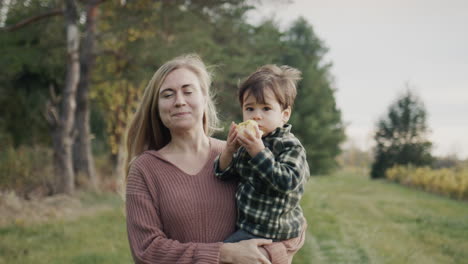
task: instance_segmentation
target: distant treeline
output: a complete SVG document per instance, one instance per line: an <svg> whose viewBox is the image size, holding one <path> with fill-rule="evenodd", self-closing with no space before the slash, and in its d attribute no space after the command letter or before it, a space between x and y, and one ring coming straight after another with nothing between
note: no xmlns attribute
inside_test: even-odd
<svg viewBox="0 0 468 264"><path fill-rule="evenodd" d="M77 111L73 120L74 126L70 136L74 141L75 155L83 142L91 140L92 153L102 155L110 154L115 166L121 161L123 137L127 123L137 104L139 97L155 70L165 61L183 53L197 52L215 73L213 87L216 91L217 106L224 124L241 121L241 112L236 97L238 83L259 66L270 63L295 67L302 71L303 80L299 84L298 94L291 120L293 131L302 141L307 151L312 174L325 173L336 166L335 158L340 152L339 144L344 140L344 127L340 111L336 104L333 77L330 73L331 62L324 60L327 48L304 18L298 18L283 31L274 20L266 20L257 25L250 24L246 18L247 11L256 8L245 1L157 1L151 0L129 1L100 1L18 0L11 2L5 14L5 26L0 33L0 104L1 108L0 131L0 145L15 148L27 145L55 146L54 136L64 109L61 103L68 95L65 89L70 71L70 51L67 47L67 25L76 25L80 42L79 56L80 66L80 78L76 93ZM75 156L73 162L75 171L89 173L89 167L84 169L79 166L94 166L92 158L88 165ZM35 21L21 26L22 21L35 17ZM90 124L90 133L80 126ZM69 16L70 11L76 10L77 17ZM226 131L216 136L223 139ZM47 13L52 14L48 17L40 16Z"/></svg>

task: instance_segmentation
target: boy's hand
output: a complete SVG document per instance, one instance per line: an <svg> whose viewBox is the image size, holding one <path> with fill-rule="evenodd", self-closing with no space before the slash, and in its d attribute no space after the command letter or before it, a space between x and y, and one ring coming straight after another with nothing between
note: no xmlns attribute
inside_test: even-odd
<svg viewBox="0 0 468 264"><path fill-rule="evenodd" d="M237 139L237 131L236 129L237 125L233 122L232 121L230 128L227 139L226 146L222 152L221 153L219 161L219 167L221 170L225 170L231 162L234 154L240 146L240 145Z"/></svg>
<svg viewBox="0 0 468 264"><path fill-rule="evenodd" d="M237 151L240 146L240 145L237 139L237 125L233 122L232 121L228 135L227 141L226 148L225 148L228 153L226 153L231 155L233 154Z"/></svg>
<svg viewBox="0 0 468 264"><path fill-rule="evenodd" d="M256 127L255 134L254 136L250 131L246 131L243 135L239 134L237 135L237 139L241 146L245 147L247 151L252 158L254 157L265 148L265 147L261 138L262 133L261 132L258 127Z"/></svg>

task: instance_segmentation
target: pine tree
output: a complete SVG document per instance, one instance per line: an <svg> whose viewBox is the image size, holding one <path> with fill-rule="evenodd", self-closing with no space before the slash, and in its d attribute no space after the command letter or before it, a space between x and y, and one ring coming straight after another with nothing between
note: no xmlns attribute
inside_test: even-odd
<svg viewBox="0 0 468 264"><path fill-rule="evenodd" d="M411 164L415 166L431 165L432 161L432 157L430 151L432 144L427 138L428 130L426 119L427 116L425 107L421 99L408 89L405 93L398 97L396 101L390 105L387 115L378 121L377 128L374 138L376 142L375 153L375 159L372 165L371 178L384 178L386 169L396 165L402 165Z"/></svg>
<svg viewBox="0 0 468 264"><path fill-rule="evenodd" d="M341 113L336 104L334 95L335 91L333 87L332 78L330 72L331 64L324 63L323 57L327 51L327 49L322 42L315 34L311 25L310 26L304 18L298 18L286 33L286 43L287 49L283 60L285 64L298 68L302 71L303 80L299 83L297 96L291 119L294 134L300 139L306 149L310 170L312 174L321 174L326 173L338 165L335 158L340 154L340 143L345 140L344 127L341 118Z"/></svg>

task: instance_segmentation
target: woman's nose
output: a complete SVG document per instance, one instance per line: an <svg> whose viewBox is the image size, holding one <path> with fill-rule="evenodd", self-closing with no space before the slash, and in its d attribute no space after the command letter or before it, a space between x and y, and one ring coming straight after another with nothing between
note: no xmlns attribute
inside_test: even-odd
<svg viewBox="0 0 468 264"><path fill-rule="evenodd" d="M176 93L175 104L176 107L184 106L186 103L185 99L183 95L184 94Z"/></svg>

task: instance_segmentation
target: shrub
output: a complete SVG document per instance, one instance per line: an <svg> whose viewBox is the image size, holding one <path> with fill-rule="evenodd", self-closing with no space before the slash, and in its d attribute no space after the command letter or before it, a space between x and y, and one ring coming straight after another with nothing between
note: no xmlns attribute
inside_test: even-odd
<svg viewBox="0 0 468 264"><path fill-rule="evenodd" d="M15 148L10 145L8 145L0 151L0 170L1 174L0 181L0 190L13 190L19 195L28 198L35 195L41 196L51 194L53 179L52 154L52 150L48 148L40 146L29 147L23 146Z"/></svg>
<svg viewBox="0 0 468 264"><path fill-rule="evenodd" d="M404 185L417 187L427 191L441 194L458 199L468 199L468 168L454 168L432 169L428 167L421 167L417 168L410 166L394 166L386 171L386 178Z"/></svg>

